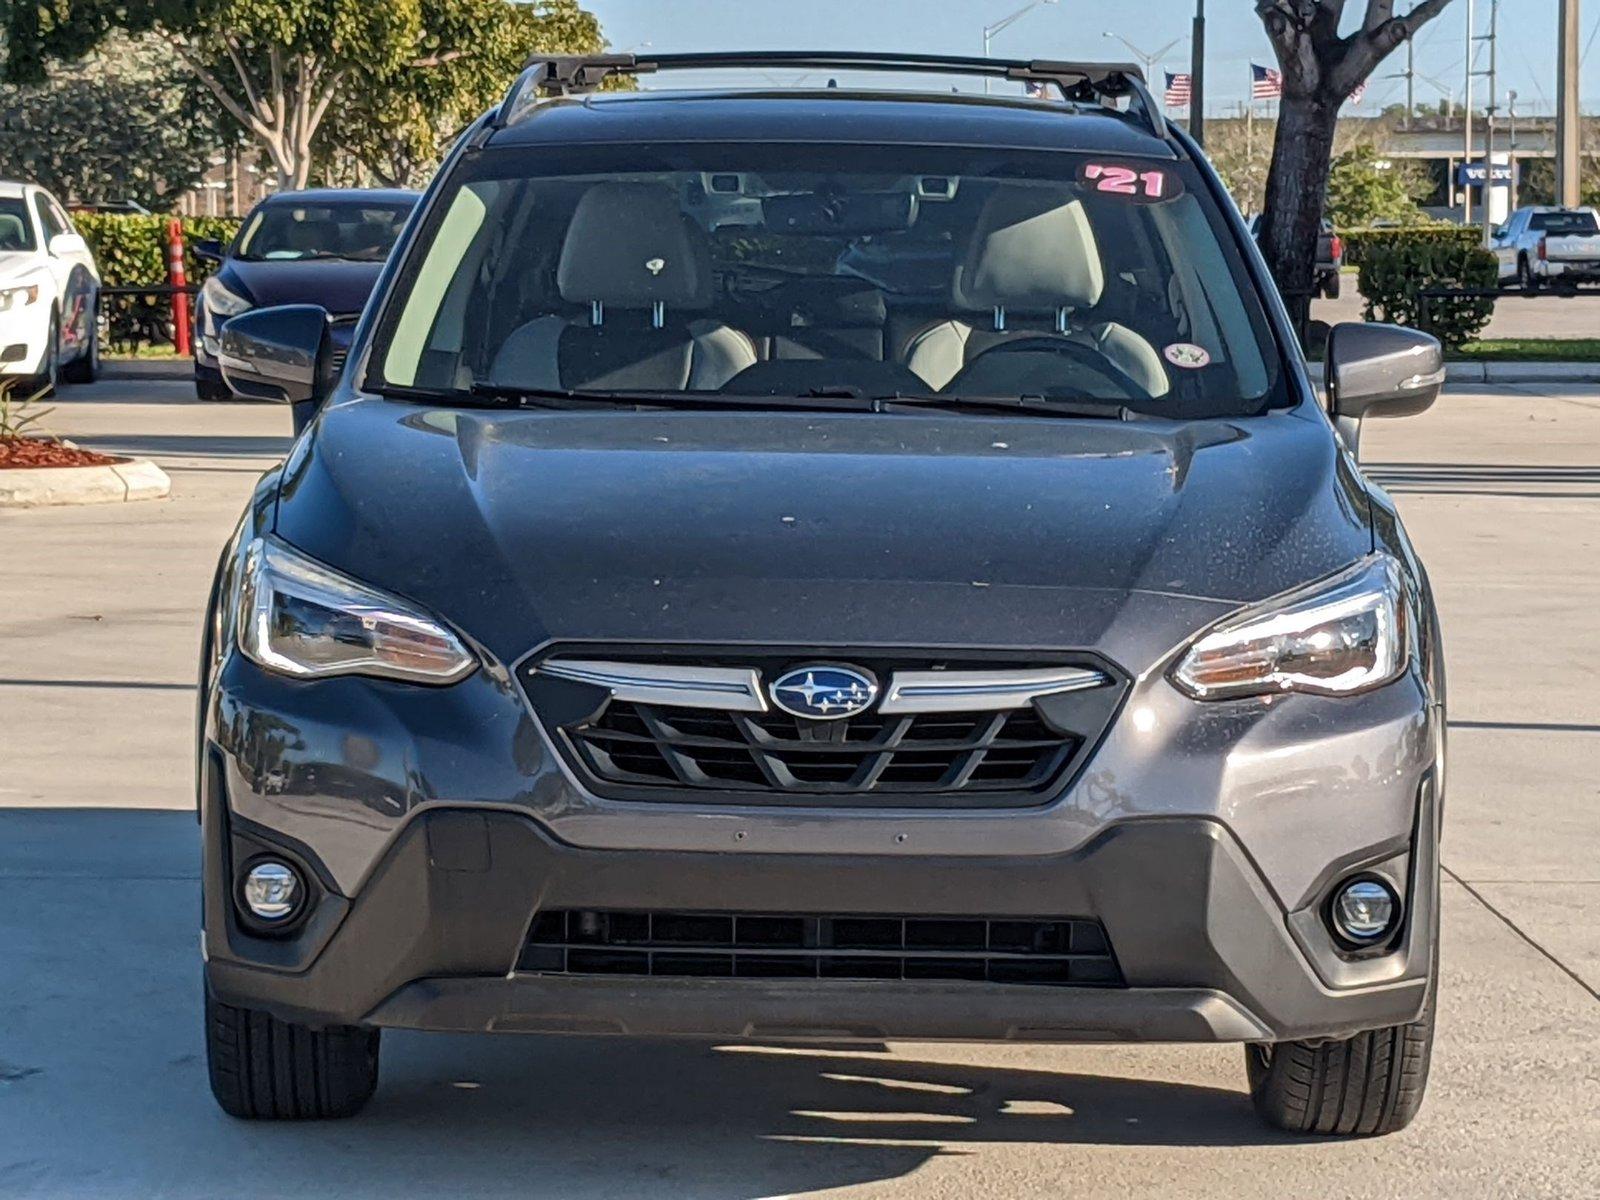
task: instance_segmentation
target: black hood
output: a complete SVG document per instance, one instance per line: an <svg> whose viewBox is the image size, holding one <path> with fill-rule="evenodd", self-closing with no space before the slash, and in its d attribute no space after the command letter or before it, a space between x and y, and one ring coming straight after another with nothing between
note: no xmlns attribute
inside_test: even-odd
<svg viewBox="0 0 1600 1200"><path fill-rule="evenodd" d="M248 261L230 258L221 271L223 284L251 301L257 308L286 304L318 304L336 316L355 315L363 309L383 267L384 263L333 259Z"/></svg>
<svg viewBox="0 0 1600 1200"><path fill-rule="evenodd" d="M276 521L279 536L341 570L421 602L509 661L549 639L728 642L804 645L1017 646L1106 649L1135 670L1220 613L1338 570L1372 549L1364 496L1321 417L1306 411L1187 423L796 413L493 412L438 409L367 399L330 405L290 459ZM1114 636L1130 620L1140 632Z"/></svg>

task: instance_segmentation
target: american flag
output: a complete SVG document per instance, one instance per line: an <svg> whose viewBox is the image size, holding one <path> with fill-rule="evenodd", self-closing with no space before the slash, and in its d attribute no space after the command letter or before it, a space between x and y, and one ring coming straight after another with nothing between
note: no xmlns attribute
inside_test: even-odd
<svg viewBox="0 0 1600 1200"><path fill-rule="evenodd" d="M1272 100L1281 98L1283 89L1281 73L1277 70L1251 63L1252 83L1251 100Z"/></svg>
<svg viewBox="0 0 1600 1200"><path fill-rule="evenodd" d="M1165 72L1166 86L1164 100L1166 107L1181 107L1190 105L1192 94L1192 74Z"/></svg>

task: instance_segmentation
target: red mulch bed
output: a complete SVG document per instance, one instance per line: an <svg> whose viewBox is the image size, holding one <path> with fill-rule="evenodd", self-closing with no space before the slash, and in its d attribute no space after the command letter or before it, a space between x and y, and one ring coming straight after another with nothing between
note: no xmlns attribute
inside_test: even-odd
<svg viewBox="0 0 1600 1200"><path fill-rule="evenodd" d="M25 468L82 467L116 464L127 460L65 445L54 439L39 437L0 438L0 469Z"/></svg>

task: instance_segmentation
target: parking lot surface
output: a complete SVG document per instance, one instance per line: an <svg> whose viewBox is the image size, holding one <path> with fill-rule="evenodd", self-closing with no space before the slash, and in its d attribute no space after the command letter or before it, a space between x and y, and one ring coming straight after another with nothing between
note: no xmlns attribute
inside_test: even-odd
<svg viewBox="0 0 1600 1200"><path fill-rule="evenodd" d="M1527 297L1515 292L1506 292L1496 299L1492 318L1478 336L1485 339L1576 339L1600 336L1600 291L1587 291L1576 296L1546 295ZM1342 294L1338 300L1315 300L1312 306L1312 318L1331 323L1363 320L1363 301L1359 293L1355 276L1347 273L1342 280Z"/></svg>
<svg viewBox="0 0 1600 1200"><path fill-rule="evenodd" d="M168 501L0 515L0 1197L483 1196L752 1198L816 1193L945 1197L1600 1197L1600 686L1600 389L1454 389L1424 418L1370 425L1363 450L1369 470L1397 497L1439 592L1451 680L1451 762L1443 860L1446 870L1440 1031L1429 1101L1411 1130L1379 1141L1298 1141L1264 1129L1250 1112L1238 1047L746 1046L404 1034L388 1036L378 1098L354 1122L250 1126L222 1116L207 1093L201 1038L192 739L198 623L216 556L254 481L289 445L287 412L267 405L198 405L183 382L123 378L65 391L51 425L86 446L156 458L173 479Z"/></svg>

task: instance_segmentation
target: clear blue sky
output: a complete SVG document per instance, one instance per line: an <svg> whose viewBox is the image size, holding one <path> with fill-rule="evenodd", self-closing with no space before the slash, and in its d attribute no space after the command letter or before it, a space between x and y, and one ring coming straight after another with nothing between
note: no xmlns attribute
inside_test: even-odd
<svg viewBox="0 0 1600 1200"><path fill-rule="evenodd" d="M588 0L615 49L630 50L647 43L656 52L701 49L883 49L936 53L981 53L983 27L1016 12L1023 0ZM1106 31L1122 34L1151 54L1177 36L1185 40L1163 56L1157 69L1186 69L1193 0L1059 0L1041 5L993 38L992 54L1010 57L1127 59L1125 48L1101 34ZM1499 93L1502 112L1507 89L1519 91L1518 113L1552 112L1558 0L1500 0ZM1208 111L1228 111L1248 95L1248 63L1274 64L1253 0L1207 0ZM1417 70L1448 86L1460 102L1466 50L1466 0L1456 0L1424 30L1417 43ZM1584 65L1581 87L1586 113L1600 112L1600 38L1595 38ZM1361 111L1371 112L1404 98L1404 80L1374 78ZM1600 0L1589 0L1583 15L1582 40L1587 43L1600 20ZM1444 92L1419 78L1416 83L1418 103L1438 100ZM1404 68L1403 49L1374 74L1378 76ZM1346 21L1356 24L1365 0L1348 0ZM1476 0L1480 32L1486 32L1489 0ZM1486 80L1473 82L1480 105ZM1479 46L1479 68L1487 66L1486 48Z"/></svg>

